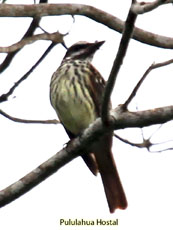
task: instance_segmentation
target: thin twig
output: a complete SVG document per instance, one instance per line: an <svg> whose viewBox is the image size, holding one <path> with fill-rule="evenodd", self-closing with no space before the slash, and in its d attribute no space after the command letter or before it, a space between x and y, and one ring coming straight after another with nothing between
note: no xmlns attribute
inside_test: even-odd
<svg viewBox="0 0 173 230"><path fill-rule="evenodd" d="M149 150L150 153L159 153L167 151L172 151L173 149L173 147L169 147L171 148L161 149L163 150L153 151Z"/></svg>
<svg viewBox="0 0 173 230"><path fill-rule="evenodd" d="M0 65L0 73L1 73L8 67L15 56L19 51L19 50L16 51L8 54L4 60ZM31 23L27 31L23 37L22 39L23 39L29 36L32 36L40 21L40 18L34 18Z"/></svg>
<svg viewBox="0 0 173 230"><path fill-rule="evenodd" d="M140 87L149 73L154 69L158 68L171 64L173 64L173 59L170 59L170 60L163 62L155 64L153 64L146 70L144 74L135 87L129 97L123 105L123 108L126 110L129 104L135 96Z"/></svg>
<svg viewBox="0 0 173 230"><path fill-rule="evenodd" d="M150 135L149 139L150 139L160 130L163 125L162 123L161 125L159 125L155 131Z"/></svg>
<svg viewBox="0 0 173 230"><path fill-rule="evenodd" d="M6 113L2 110L0 108L0 114L12 121L21 123L32 124L57 124L61 123L59 121L54 119L55 120L34 120L22 119L14 117Z"/></svg>
<svg viewBox="0 0 173 230"><path fill-rule="evenodd" d="M63 35L58 32L54 32L56 33L45 33L34 35L30 37L28 37L10 46L6 47L0 47L0 53L8 53L16 51L22 48L26 45L31 44L36 41L41 40L49 40L55 43L62 43L63 41Z"/></svg>
<svg viewBox="0 0 173 230"><path fill-rule="evenodd" d="M168 140L156 143L153 143L153 145L162 145L168 143L173 142L172 138L171 140Z"/></svg>
<svg viewBox="0 0 173 230"><path fill-rule="evenodd" d="M143 143L135 143L123 138L118 135L114 133L114 136L121 141L125 143L134 147L143 148L147 146Z"/></svg>
<svg viewBox="0 0 173 230"><path fill-rule="evenodd" d="M28 77L31 73L41 62L46 56L50 51L56 44L57 43L52 42L44 53L39 59L31 68L28 72L23 75L23 77L18 80L10 89L7 93L1 95L0 98L0 103L8 100L8 98L14 91L18 86L19 84L28 78Z"/></svg>
<svg viewBox="0 0 173 230"><path fill-rule="evenodd" d="M103 97L102 109L101 116L104 123L108 123L109 117L109 105L111 94L113 90L117 77L119 71L126 53L129 43L130 39L131 39L137 15L132 12L130 8L125 24L125 26L124 31L121 39L119 47L118 52L114 61L112 69L108 80L106 85L105 90Z"/></svg>
<svg viewBox="0 0 173 230"><path fill-rule="evenodd" d="M134 147L143 148L148 148L146 149L150 152L160 152L168 150L170 150L173 148L168 148L163 150L153 151L150 150L151 147L155 145L159 145L164 144L170 142L172 142L172 140L170 140L158 143L153 143L149 140L151 140L150 136L148 139L144 139L143 137L143 142L141 143L135 143L123 138L118 135L114 133L114 136L118 139L124 143L125 143Z"/></svg>
<svg viewBox="0 0 173 230"><path fill-rule="evenodd" d="M28 29L21 40L28 37L33 35L34 32L38 26L41 19L41 17L37 17L33 18L33 19ZM19 50L16 51L8 54L5 59L0 65L0 73L2 73L10 64L15 55L17 54ZM43 3L47 3L47 0L41 0L38 2Z"/></svg>

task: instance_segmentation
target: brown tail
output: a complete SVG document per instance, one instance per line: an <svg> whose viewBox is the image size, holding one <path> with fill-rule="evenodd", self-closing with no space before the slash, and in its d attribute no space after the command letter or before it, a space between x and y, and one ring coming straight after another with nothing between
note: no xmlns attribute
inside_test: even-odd
<svg viewBox="0 0 173 230"><path fill-rule="evenodd" d="M94 152L98 166L101 176L104 187L105 192L107 199L110 211L112 213L117 209L125 209L127 206L127 202L125 194L120 180L113 156L111 151L112 139L112 134L111 136L110 134L105 136L93 147L94 149L93 153Z"/></svg>

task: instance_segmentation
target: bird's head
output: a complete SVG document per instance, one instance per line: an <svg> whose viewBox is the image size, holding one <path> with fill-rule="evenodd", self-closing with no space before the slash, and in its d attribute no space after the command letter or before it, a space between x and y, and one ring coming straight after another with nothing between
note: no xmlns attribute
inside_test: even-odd
<svg viewBox="0 0 173 230"><path fill-rule="evenodd" d="M84 41L81 41L74 44L69 48L68 49L64 58L66 60L70 60L70 59L74 60L79 59L83 60L87 60L91 61L93 57L93 56L97 50L102 46L105 41L102 41L93 43L89 43Z"/></svg>

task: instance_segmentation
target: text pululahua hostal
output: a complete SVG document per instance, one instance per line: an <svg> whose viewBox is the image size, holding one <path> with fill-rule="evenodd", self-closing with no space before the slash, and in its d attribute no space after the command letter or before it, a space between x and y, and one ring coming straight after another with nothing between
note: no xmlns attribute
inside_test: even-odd
<svg viewBox="0 0 173 230"><path fill-rule="evenodd" d="M118 225L118 219L109 220L99 219L93 220L77 219L60 219L60 225L64 225L65 227L65 225L72 226L72 225L77 226L93 226L95 225L100 226L98 225L103 226L113 226Z"/></svg>

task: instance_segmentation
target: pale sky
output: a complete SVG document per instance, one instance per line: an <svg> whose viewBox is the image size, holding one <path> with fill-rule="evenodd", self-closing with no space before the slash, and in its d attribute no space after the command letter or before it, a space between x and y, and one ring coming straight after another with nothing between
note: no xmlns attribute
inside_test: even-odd
<svg viewBox="0 0 173 230"><path fill-rule="evenodd" d="M172 164L173 160L172 151L157 153L150 153L145 150L138 149L125 144L114 138L113 152L129 204L126 210L117 210L114 214L110 214L107 204L100 176L94 177L80 158L74 160L29 192L0 210L0 229L6 230L15 229L21 230L40 229L44 230L93 229L85 227L68 228L59 226L59 220L63 218L78 219L82 218L91 220L102 219L119 219L118 230L125 230L130 229L137 230L160 229L173 230L172 214L173 198L173 185L172 181L173 169ZM68 138L61 125L47 125L15 123L1 116L0 123L1 130L0 135L1 144L0 165L0 189L4 188L22 177L63 148ZM49 102L49 85L52 74L58 67L65 53L65 49L58 44L24 83L18 87L8 101L0 105L1 109L13 116L25 119L56 119L56 115ZM75 24L71 16L60 16L56 17L44 17L40 25L48 32L54 32L58 30L63 33L70 33L65 38L68 47L79 40L93 41L98 40L106 40L105 45L96 53L93 63L105 79L107 79L122 35L85 17L75 16ZM165 50L153 47L131 40L128 52L118 78L112 97L114 107L124 102L147 68L154 62L166 61L172 58L172 50ZM135 110L138 106L138 110L149 109L161 106L172 105L173 65L155 70L148 76L131 105L130 109ZM27 46L16 56L11 65L1 76L0 95L8 90L13 84L18 79L35 63L50 43L43 41L38 42ZM142 29L163 35L172 37L172 4L161 7L154 11L138 17L136 25ZM0 40L0 46L7 46L18 41L24 33L32 19L0 18L1 35ZM127 15L131 0L111 1L86 1L57 1L48 1L56 4L67 2L89 4L106 11L124 20ZM161 142L172 139L173 123L169 122L160 129L152 138L152 142ZM117 132L121 136L135 142L142 142L141 129L128 129ZM144 137L148 137L156 130L158 126L143 129ZM6 3L23 3L23 1L11 0ZM111 228L93 226L98 230ZM0 61L3 61L4 54L0 54ZM34 1L26 0L27 5ZM166 146L159 146L158 150Z"/></svg>

